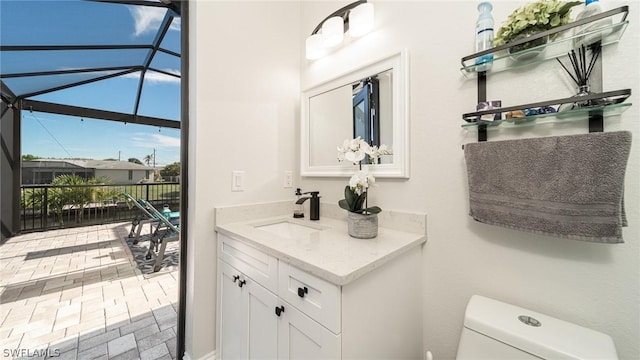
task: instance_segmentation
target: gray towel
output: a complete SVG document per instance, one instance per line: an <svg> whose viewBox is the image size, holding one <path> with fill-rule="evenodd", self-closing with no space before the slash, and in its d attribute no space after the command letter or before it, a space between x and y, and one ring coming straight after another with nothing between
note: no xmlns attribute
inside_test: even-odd
<svg viewBox="0 0 640 360"><path fill-rule="evenodd" d="M624 177L631 144L631 132L605 132L582 135L558 136L529 139L485 142L466 144L464 149L467 168L470 199L470 215L476 220L484 223L551 236L604 243L623 243L621 226L626 226L623 202Z"/></svg>

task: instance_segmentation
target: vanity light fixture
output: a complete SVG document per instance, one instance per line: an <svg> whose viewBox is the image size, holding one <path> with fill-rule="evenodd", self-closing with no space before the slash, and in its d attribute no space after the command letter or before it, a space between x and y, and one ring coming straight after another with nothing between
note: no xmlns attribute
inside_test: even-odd
<svg viewBox="0 0 640 360"><path fill-rule="evenodd" d="M354 37L362 36L372 30L374 21L374 11L373 4L367 2L367 0L359 0L340 9L331 14L318 24L311 34L306 40L306 58L310 60L318 59L326 54L328 49L336 46L343 42L345 32L348 32L349 36Z"/></svg>

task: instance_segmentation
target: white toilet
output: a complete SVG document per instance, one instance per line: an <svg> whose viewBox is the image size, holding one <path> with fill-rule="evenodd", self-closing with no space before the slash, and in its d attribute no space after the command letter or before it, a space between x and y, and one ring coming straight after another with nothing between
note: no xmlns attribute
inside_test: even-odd
<svg viewBox="0 0 640 360"><path fill-rule="evenodd" d="M532 311L481 296L475 295L469 301L465 314L464 326L459 344L456 360L479 359L504 360L529 359L583 359L614 360L618 358L612 338L608 335Z"/></svg>

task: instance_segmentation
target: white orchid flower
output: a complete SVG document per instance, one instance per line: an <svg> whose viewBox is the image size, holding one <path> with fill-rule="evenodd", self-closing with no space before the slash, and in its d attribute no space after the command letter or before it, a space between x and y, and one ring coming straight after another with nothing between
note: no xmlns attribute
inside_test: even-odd
<svg viewBox="0 0 640 360"><path fill-rule="evenodd" d="M359 137L350 140L348 139L344 141L342 147L337 147L338 153L338 161L342 161L347 160L355 164L356 164L363 160L370 151L370 146L363 140Z"/></svg>
<svg viewBox="0 0 640 360"><path fill-rule="evenodd" d="M390 147L385 144L381 144L378 149L378 150L379 155L388 155L392 154L392 151Z"/></svg>
<svg viewBox="0 0 640 360"><path fill-rule="evenodd" d="M350 178L349 185L352 190L358 195L361 195L365 191L371 186L375 184L375 178L369 174L367 170L360 170Z"/></svg>
<svg viewBox="0 0 640 360"><path fill-rule="evenodd" d="M367 154L363 151L359 149L360 150L352 151L348 152L344 155L346 160L351 161L349 162L357 163L363 160Z"/></svg>
<svg viewBox="0 0 640 360"><path fill-rule="evenodd" d="M357 151L360 149L361 145L364 141L359 137L356 138L351 140L350 143L350 150L353 151Z"/></svg>
<svg viewBox="0 0 640 360"><path fill-rule="evenodd" d="M371 164L377 163L378 158L383 155L388 155L392 153L390 148L387 145L383 144L379 146L380 147L374 145L369 147L369 151L367 153L369 156L369 160Z"/></svg>

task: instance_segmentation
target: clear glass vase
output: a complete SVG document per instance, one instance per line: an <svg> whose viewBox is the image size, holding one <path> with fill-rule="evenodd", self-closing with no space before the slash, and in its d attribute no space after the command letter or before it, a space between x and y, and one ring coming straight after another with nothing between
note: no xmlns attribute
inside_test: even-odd
<svg viewBox="0 0 640 360"><path fill-rule="evenodd" d="M588 85L584 85L580 86L576 89L577 93L575 96L578 97L587 96L592 94L590 90L590 86L587 84ZM574 103L573 109L578 108L591 106L593 105L591 100L587 100L581 101L579 100Z"/></svg>
<svg viewBox="0 0 640 360"><path fill-rule="evenodd" d="M533 59L541 55L546 47L542 47L548 42L549 38L550 37L546 36L517 45L512 46L508 48L508 52L511 58L515 61L528 61ZM531 37L540 32L538 31L526 31L526 30L518 34L511 42Z"/></svg>
<svg viewBox="0 0 640 360"><path fill-rule="evenodd" d="M557 112L562 112L581 108L601 105L605 105L602 99L593 99L591 100L578 100L572 103L561 104ZM587 83L586 85L578 86L576 89L576 93L575 97L579 97L588 96L594 94L590 91L590 87ZM562 117L560 113L558 117Z"/></svg>

